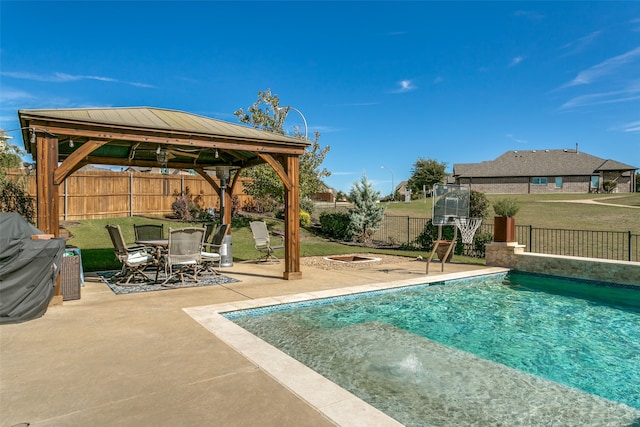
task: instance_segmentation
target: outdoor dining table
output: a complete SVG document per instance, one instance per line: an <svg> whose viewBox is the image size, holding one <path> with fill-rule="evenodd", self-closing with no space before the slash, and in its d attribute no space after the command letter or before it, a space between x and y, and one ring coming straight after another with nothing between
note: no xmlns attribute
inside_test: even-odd
<svg viewBox="0 0 640 427"><path fill-rule="evenodd" d="M136 240L135 243L137 244L155 248L155 251L153 255L155 259L155 264L157 269L155 278L154 282L157 282L162 263L162 258L164 250L168 248L169 240L167 239L150 239L148 240Z"/></svg>
<svg viewBox="0 0 640 427"><path fill-rule="evenodd" d="M147 240L136 240L135 243L141 245L149 247L153 247L156 249L154 255L154 256L158 262L161 260L162 256L164 250L168 248L169 243L168 239L151 239Z"/></svg>
<svg viewBox="0 0 640 427"><path fill-rule="evenodd" d="M168 246L168 239L152 239L148 240L136 240L135 243L142 245L149 246L153 246L157 248L167 248Z"/></svg>

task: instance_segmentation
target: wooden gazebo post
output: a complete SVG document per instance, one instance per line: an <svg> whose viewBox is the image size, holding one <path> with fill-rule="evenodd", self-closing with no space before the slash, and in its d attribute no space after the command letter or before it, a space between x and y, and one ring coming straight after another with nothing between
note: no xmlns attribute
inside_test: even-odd
<svg viewBox="0 0 640 427"><path fill-rule="evenodd" d="M58 138L44 134L36 134L37 155L36 162L36 185L37 189L36 222L38 228L46 234L51 234L56 237L60 237L59 222L59 186L54 181L54 173L58 164ZM63 298L61 286L60 275L56 279L56 285L53 298L50 303L53 305L61 304Z"/></svg>
<svg viewBox="0 0 640 427"><path fill-rule="evenodd" d="M299 208L299 157L295 156L287 156L285 170L288 176L291 177L291 187L285 186L284 194L285 206L285 270L283 274L283 278L288 280L295 279L300 279L302 275L300 268L300 231Z"/></svg>
<svg viewBox="0 0 640 427"><path fill-rule="evenodd" d="M37 227L46 234L52 234L56 237L60 237L59 224L59 202L58 198L59 190L59 185L55 184L54 179L54 173L57 167L58 161L58 138L43 134L37 134L36 139L37 148L36 171L37 199L36 217Z"/></svg>

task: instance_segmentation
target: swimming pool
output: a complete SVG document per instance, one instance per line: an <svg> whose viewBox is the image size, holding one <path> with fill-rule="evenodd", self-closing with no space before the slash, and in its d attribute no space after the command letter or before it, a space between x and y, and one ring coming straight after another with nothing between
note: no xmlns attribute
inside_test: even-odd
<svg viewBox="0 0 640 427"><path fill-rule="evenodd" d="M640 402L636 386L640 381L640 292L627 289L587 285L564 280L540 281L538 276L511 274L475 280L445 282L437 286L413 286L399 290L375 292L229 313L225 316L406 425L507 424L536 425L553 422L568 425L628 425L640 419Z"/></svg>

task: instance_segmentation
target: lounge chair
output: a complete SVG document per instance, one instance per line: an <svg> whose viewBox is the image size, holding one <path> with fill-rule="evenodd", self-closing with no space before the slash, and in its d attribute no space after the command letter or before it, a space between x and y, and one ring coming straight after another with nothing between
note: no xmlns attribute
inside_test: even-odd
<svg viewBox="0 0 640 427"><path fill-rule="evenodd" d="M277 257L273 256L273 252L278 249L284 249L284 236L279 236L281 239L281 243L275 245L271 243L271 237L268 231L266 223L263 221L254 221L249 223L253 235L255 247L257 250L267 253L262 261L266 262L270 261L279 262Z"/></svg>
<svg viewBox="0 0 640 427"><path fill-rule="evenodd" d="M141 245L127 246L124 239L119 225L105 225L111 239L116 257L122 264L122 270L113 277L119 279L116 284L123 285L130 285L133 278L139 278L145 282L149 282L149 277L143 272L147 267L157 265L156 260L151 252L152 249Z"/></svg>

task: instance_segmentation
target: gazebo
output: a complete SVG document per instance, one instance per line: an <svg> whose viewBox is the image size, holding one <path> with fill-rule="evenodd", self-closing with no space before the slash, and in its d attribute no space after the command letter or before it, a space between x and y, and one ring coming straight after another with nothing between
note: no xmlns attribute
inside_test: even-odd
<svg viewBox="0 0 640 427"><path fill-rule="evenodd" d="M89 164L150 167L157 166L179 169L192 169L205 179L220 196L224 210L223 217L228 224L231 216L231 196L242 169L266 163L272 167L284 184L285 200L285 267L283 279L300 279L299 172L299 159L309 145L308 141L179 111L146 107L126 108L54 109L18 110L26 150L36 161L37 203L37 227L44 232L59 237L59 188L66 178L82 167ZM229 190L222 193L226 183L220 184L220 174L229 174L230 170L235 172L230 179ZM215 179L209 172L216 171Z"/></svg>

